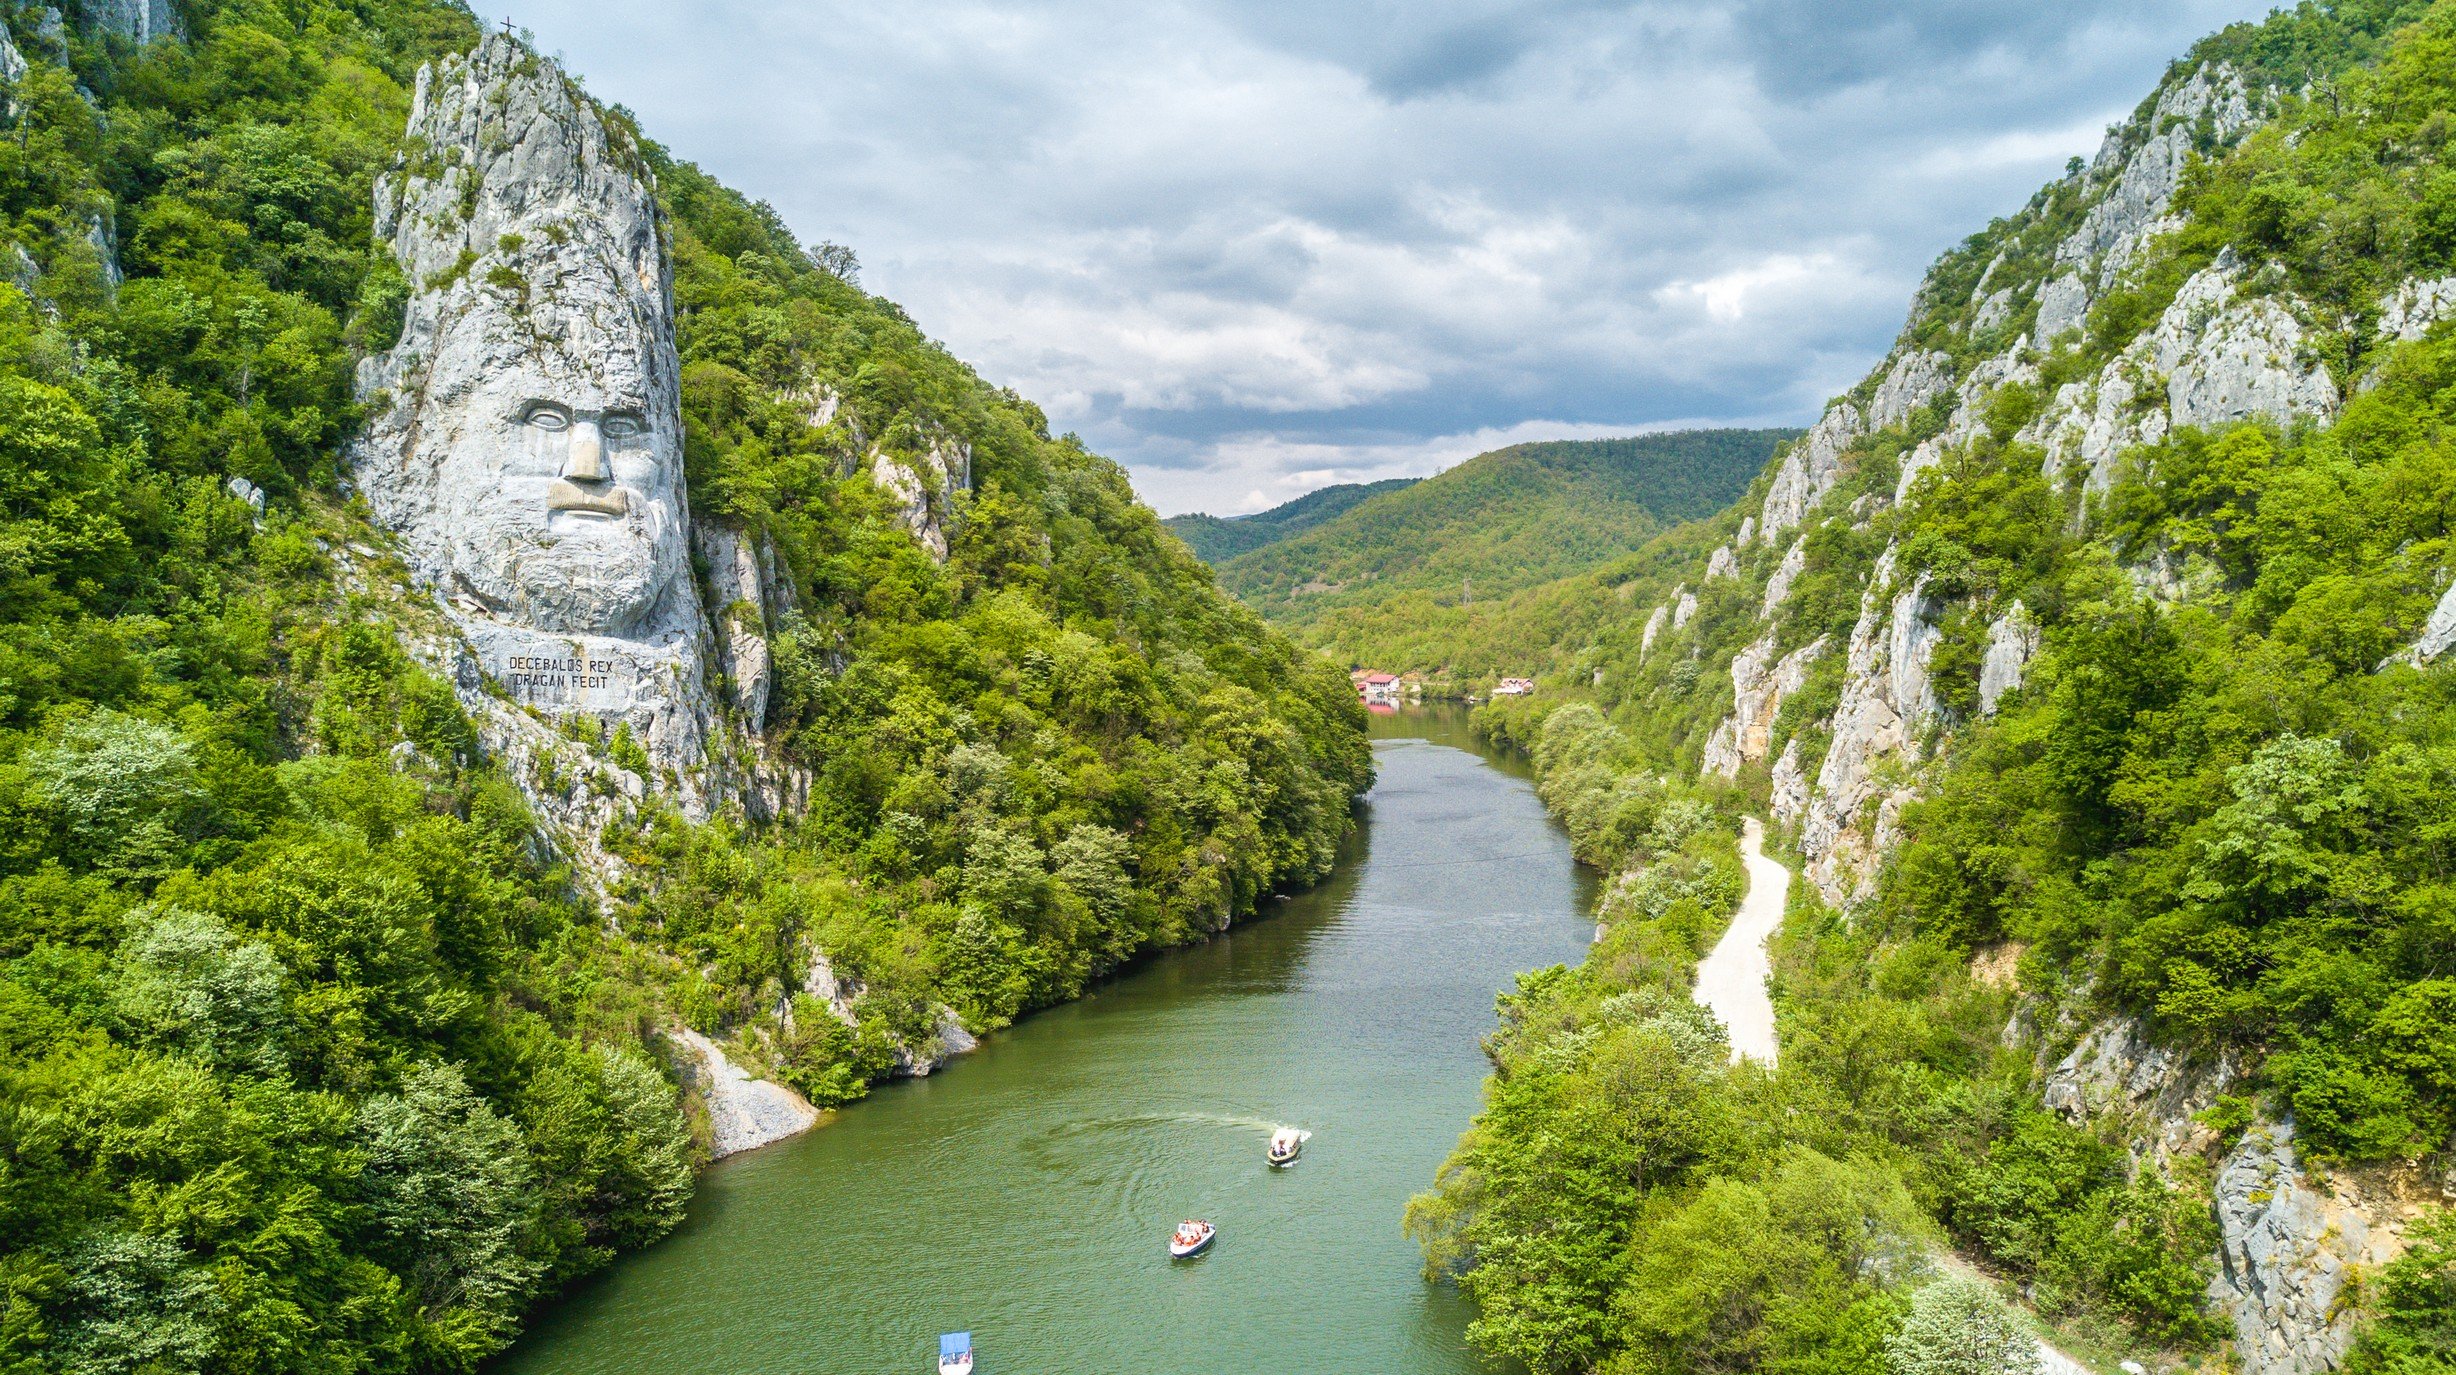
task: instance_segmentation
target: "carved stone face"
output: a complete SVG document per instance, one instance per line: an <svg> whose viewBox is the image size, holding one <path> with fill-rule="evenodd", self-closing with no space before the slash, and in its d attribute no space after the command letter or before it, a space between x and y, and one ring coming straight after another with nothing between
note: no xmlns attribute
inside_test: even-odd
<svg viewBox="0 0 2456 1375"><path fill-rule="evenodd" d="M427 528L450 566L450 596L479 604L493 617L550 632L633 638L648 634L663 596L688 584L681 445L669 367L657 367L661 341L652 327L614 310L541 334L534 315L515 319L489 301L441 324L433 375L458 383L430 394L422 406L416 450L432 468L438 519Z"/></svg>

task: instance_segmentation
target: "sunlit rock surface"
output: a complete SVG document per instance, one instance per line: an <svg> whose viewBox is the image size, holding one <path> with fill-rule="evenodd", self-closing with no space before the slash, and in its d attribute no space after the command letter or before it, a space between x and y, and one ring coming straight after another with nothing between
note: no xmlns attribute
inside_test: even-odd
<svg viewBox="0 0 2456 1375"><path fill-rule="evenodd" d="M683 1027L670 1033L682 1052L677 1058L677 1070L707 1111L711 1156L721 1158L753 1149L799 1134L816 1123L820 1114L798 1094L780 1084L754 1077L730 1060L712 1040L697 1032Z"/></svg>
<svg viewBox="0 0 2456 1375"><path fill-rule="evenodd" d="M1733 710L1711 735L1704 749L1702 769L1705 773L1734 778L1744 765L1764 760L1770 749L1772 733L1784 699L1804 686L1809 668L1827 646L1823 636L1773 663L1776 637L1770 633L1735 656L1730 669L1735 693Z"/></svg>
<svg viewBox="0 0 2456 1375"><path fill-rule="evenodd" d="M508 38L490 36L473 54L421 71L409 126L410 156L376 187L377 231L412 287L398 344L362 363L359 383L372 415L351 456L354 475L380 523L396 532L414 576L442 600L485 678L517 705L631 734L655 766L685 783L702 759L712 711L704 676L707 631L691 570L669 269L647 171L635 146L555 68Z"/></svg>

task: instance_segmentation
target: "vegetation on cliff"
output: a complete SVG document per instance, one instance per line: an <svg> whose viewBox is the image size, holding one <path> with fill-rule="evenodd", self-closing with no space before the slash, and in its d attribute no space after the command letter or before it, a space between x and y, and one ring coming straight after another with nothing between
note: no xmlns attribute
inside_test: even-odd
<svg viewBox="0 0 2456 1375"><path fill-rule="evenodd" d="M652 804L607 844L629 862L609 920L539 845L522 795L481 752L453 692L404 653L402 628L436 621L397 585L336 464L353 425L352 360L397 331L403 288L371 238L371 182L396 155L417 64L475 41L468 12L425 0L183 4L187 38L138 48L85 22L54 48L30 10L5 16L27 59L1 138L0 438L0 1369L22 1372L468 1370L506 1343L531 1301L679 1220L696 1148L658 1041L672 1020L737 1033L821 1098L855 1096L950 1005L978 1028L1071 993L1122 958L1217 927L1270 889L1321 873L1370 768L1347 685L1224 599L1106 463L968 373L895 310L804 253L771 214L653 150L674 225L695 505L770 539L801 607L779 650L775 749L816 772L808 813L764 829L733 818L695 827ZM977 484L944 567L924 556L847 461L853 426L890 445L941 431L971 444ZM868 985L849 1026L821 1008L782 1020L817 948ZM832 427L787 398L817 384L844 398Z"/></svg>
<svg viewBox="0 0 2456 1375"><path fill-rule="evenodd" d="M1736 1186L1765 1201L1721 1216L1741 1255L1779 1249L1824 1224L1778 1203L1787 1152L1807 1150L1870 1171L1864 1225L1950 1237L2081 1339L2200 1348L2242 1331L2208 1303L2219 1237L2206 1170L2256 1117L2291 1118L2306 1162L2440 1166L2456 1120L2442 900L2456 678L2409 655L2456 563L2456 347L2444 327L2382 328L2451 270L2438 149L2456 112L2456 6L2317 4L2211 38L2174 75L2225 60L2270 101L2268 122L2231 149L2206 141L2172 203L2183 227L2151 240L2036 369L1981 396L1970 429L1902 490L1903 463L1948 429L1953 393L1846 445L1781 596L1766 595L1782 549L1734 542L1746 504L1577 581L1578 595L1527 593L1495 631L1553 645L1551 698L1488 709L1485 727L1534 748L1550 795L1602 813L1628 808L1621 834L1644 834L1666 776L1693 777L1736 696L1728 664L1753 642L1779 657L1826 639L1738 778L1705 794L1734 811L1780 801L1769 767L1793 746L1803 792L1839 734L1855 625L1916 645L1932 701L1885 780L1918 779L1919 799L1880 821L1875 796L1852 824L1899 839L1846 918L1804 885L1774 954L1784 1057L1775 1072L1737 1067L1659 1113L1744 1144L1703 1162L1633 1145L1605 1177L1557 1177L1564 1142L1595 1140L1593 1074L1613 1073L1614 1000L1686 992L1694 919L1666 906L1658 965L1629 967L1617 928L1583 970L1543 977L1504 1006L1492 1106L1416 1213L1434 1263L1459 1270L1484 1309L1478 1340L1542 1369L1878 1369L1904 1310L1897 1295L1776 1304L1741 1284L1703 1302L1731 1325L1712 1350L1667 1344L1653 1285L1723 1273L1676 1251L1683 1217ZM2214 268L2296 321L2342 391L2328 424L2264 419L2177 428L2120 448L2099 491L2076 466L2053 470L2032 426L2066 387L2118 367L2195 276ZM2133 1123L2070 1120L2041 1106L2041 1075L2091 1020L2133 1017L2180 1057L2244 1070L2196 1125L2209 1143L2160 1166L2131 1155ZM2019 344L2038 319L2029 288L2072 268L2054 252L2087 211L2077 173L1940 261L1903 340L1965 366ZM2324 1328L2368 1312L2351 1369L2438 1370L2455 1355L2444 1218L2415 1225L2412 1250L2335 1309L2257 1318ZM1981 675L2016 603L2041 634L2036 654L1991 711L1981 709ZM1643 845L1617 891L1660 892L1681 873ZM1626 1240L1585 1254L1549 1241L1596 1229ZM1608 779L1583 752L1566 745L1611 730ZM1684 589L1696 600L1683 626L1655 617ZM1737 552L1731 577L1703 576L1717 545ZM1878 1206L1897 1187L1917 1206L1907 1220ZM1981 309L2008 282L2013 318ZM1655 1117L1614 1127L1637 1142Z"/></svg>

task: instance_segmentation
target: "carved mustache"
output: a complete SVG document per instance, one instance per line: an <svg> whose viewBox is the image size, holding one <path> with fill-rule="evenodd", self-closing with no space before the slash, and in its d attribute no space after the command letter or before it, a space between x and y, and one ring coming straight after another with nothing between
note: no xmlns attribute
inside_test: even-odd
<svg viewBox="0 0 2456 1375"><path fill-rule="evenodd" d="M547 494L547 508L549 512L566 511L589 513L618 517L626 515L629 509L628 491L620 487L609 487L601 491L588 490L566 479L558 479L550 487Z"/></svg>

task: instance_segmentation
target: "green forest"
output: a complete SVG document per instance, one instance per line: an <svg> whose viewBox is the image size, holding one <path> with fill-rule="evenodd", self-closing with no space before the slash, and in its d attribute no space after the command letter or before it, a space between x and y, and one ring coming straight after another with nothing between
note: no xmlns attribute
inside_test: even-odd
<svg viewBox="0 0 2456 1375"><path fill-rule="evenodd" d="M603 839L625 863L604 908L553 852L448 686L405 653L398 628L426 612L397 580L339 576L344 547L381 550L339 461L358 422L352 365L399 332L405 285L372 236L371 184L397 157L418 64L471 46L479 28L465 8L426 0L195 0L178 38L138 47L74 15L62 34L16 6L4 18L28 64L0 111L0 475L0 1371L90 1374L472 1370L509 1341L533 1302L676 1225L705 1145L661 1048L666 1028L696 1026L824 1104L860 1095L950 1007L975 1031L1068 996L1139 953L1203 935L1326 870L1371 767L1346 681L1227 600L1108 463L931 344L895 305L860 291L847 254L806 251L773 213L649 144L677 274L692 505L771 539L800 603L779 641L774 748L815 775L806 816L694 825L651 801ZM854 467L853 427L893 445L930 426L972 445L976 480L943 567L918 550ZM790 1001L819 950L864 986L851 1026ZM818 428L782 395L821 383L845 398L839 419Z"/></svg>
<svg viewBox="0 0 2456 1375"><path fill-rule="evenodd" d="M1797 432L1786 430L1694 430L1607 440L1529 443L1480 455L1419 483L1370 497L1329 521L1221 565L1220 584L1302 640L1342 661L1398 670L1460 668L1469 676L1490 668L1460 666L1408 637L1414 628L1461 604L1488 601L1613 560L1671 527L1712 515L1743 493L1776 447Z"/></svg>
<svg viewBox="0 0 2456 1375"><path fill-rule="evenodd" d="M1488 1107L1408 1219L1434 1274L1454 1276L1478 1302L1477 1345L1541 1371L2003 1369L1929 1359L1940 1343L1984 1353L2029 1339L1998 1293L2020 1296L2068 1350L2108 1362L2129 1351L2220 1369L2230 1328L2206 1307L2217 1241L2206 1158L2139 1169L2121 1121L2070 1122L2041 1105L2040 1074L2090 1020L2133 1016L2179 1056L2245 1069L2198 1122L2225 1151L2258 1123L2287 1120L2315 1177L2437 1177L2456 1129L2456 986L2448 981L2449 786L2456 777L2456 678L2407 654L2456 562L2456 336L2381 338L2382 300L2399 282L2449 273L2444 149L2456 119L2456 4L2311 4L2207 39L2173 74L2219 59L2274 87L2275 117L2236 147L2196 158L2175 201L2186 227L2154 241L2028 383L1995 391L1982 428L1889 509L1904 454L1946 426L1942 406L1852 444L1824 510L1875 514L1808 525L1804 569L1768 625L1758 617L1774 550L1745 548L1741 577L1700 583L1705 552L1731 540L1749 502L1594 572L1517 598L1482 622L1486 638L1551 648L1544 696L1481 709L1479 728L1533 754L1545 798L1592 860L1618 873L1602 914L1608 931L1581 967L1536 972L1501 1000ZM1729 656L1770 629L1778 653L1851 631L1873 563L1888 546L1939 602L1933 758L1870 896L1841 913L1802 881L1773 952L1780 1064L1732 1064L1684 997L1740 886L1730 835L1771 800L1766 766L1691 784L1707 734L1732 708ZM2223 253L2248 285L2321 322L2313 341L2348 397L2330 425L2185 427L2128 451L2102 497L2017 435L2062 382L2093 376ZM2405 1223L2405 1252L2349 1289L2365 1316L2342 1368L2364 1373L2456 1370L2456 1218L2434 1202ZM1940 261L1904 338L1975 362L2030 327L1976 330L1969 301L1989 262L2042 274L2083 207L2077 172ZM2026 684L1990 715L1976 709L1987 625L2019 601L2044 629ZM1780 709L1772 752L1796 740L1812 777L1826 748L1847 665L1828 653ZM1642 647L1647 614L1685 583L1700 598L1694 621ZM1938 1269L1948 1244L1995 1282L1975 1287ZM2008 1042L2017 1015L2046 1023L2044 1047Z"/></svg>

